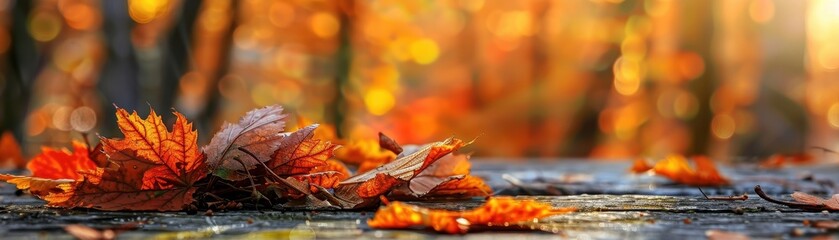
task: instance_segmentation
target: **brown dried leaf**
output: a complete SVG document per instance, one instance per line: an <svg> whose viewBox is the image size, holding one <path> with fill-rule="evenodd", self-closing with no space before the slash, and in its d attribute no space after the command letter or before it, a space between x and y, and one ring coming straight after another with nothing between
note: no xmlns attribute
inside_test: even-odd
<svg viewBox="0 0 839 240"><path fill-rule="evenodd" d="M268 161L279 145L284 136L282 132L284 131L286 114L282 114L283 108L279 106L268 106L263 108L252 110L245 114L240 120L238 124L225 123L221 130L211 139L209 144L202 149L207 155L207 163L213 174L228 180L241 180L246 178L245 170L251 170L260 164L256 161ZM237 149L241 147L255 154L258 159L254 159ZM242 163L234 159L238 158Z"/></svg>
<svg viewBox="0 0 839 240"><path fill-rule="evenodd" d="M379 146L383 149L388 150L392 152L397 155L403 152L403 148L394 140L384 134L380 132L379 133Z"/></svg>
<svg viewBox="0 0 839 240"><path fill-rule="evenodd" d="M313 134L318 125L315 124L310 126L297 130L281 140L278 148L271 158L266 164L275 173L280 176L289 176L303 174L307 174L317 167L328 165L325 161L333 156L333 152L338 146L319 139L312 139Z"/></svg>
<svg viewBox="0 0 839 240"><path fill-rule="evenodd" d="M839 210L839 194L833 195L830 199L826 199L805 193L801 192L795 192L791 194L792 198L801 203L808 204L816 206L823 206L829 210Z"/></svg>

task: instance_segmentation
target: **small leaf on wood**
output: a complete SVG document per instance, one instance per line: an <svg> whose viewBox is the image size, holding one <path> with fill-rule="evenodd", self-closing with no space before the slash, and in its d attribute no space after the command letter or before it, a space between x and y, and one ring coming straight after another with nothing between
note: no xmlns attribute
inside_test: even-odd
<svg viewBox="0 0 839 240"><path fill-rule="evenodd" d="M549 204L523 199L516 199L508 197L497 197L488 199L482 206L475 209L464 211L456 211L440 210L424 208L400 202L393 202L377 211L372 219L368 220L368 225L373 228L384 229L429 228L439 232L454 234L465 233L475 227L482 227L487 229L500 228L504 225L515 224L556 215L575 211L575 208L563 208L555 209Z"/></svg>

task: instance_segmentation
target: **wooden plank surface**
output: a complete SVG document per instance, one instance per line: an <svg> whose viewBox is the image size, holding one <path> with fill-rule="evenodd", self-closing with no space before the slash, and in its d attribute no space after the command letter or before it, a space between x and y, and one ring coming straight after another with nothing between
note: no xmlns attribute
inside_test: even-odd
<svg viewBox="0 0 839 240"><path fill-rule="evenodd" d="M294 237L349 238L355 237L376 238L414 238L461 237L498 239L499 237L549 239L560 236L584 239L657 239L703 239L708 230L720 230L743 233L754 238L781 238L804 239L836 233L829 230L807 226L804 222L827 221L839 221L839 213L805 212L770 203L755 196L751 190L755 184L762 184L770 194L785 198L794 189L828 195L836 191L830 182L839 180L838 168L832 165L801 167L769 171L756 171L753 166L726 167L722 170L738 184L729 187L704 189L709 193L717 195L751 193L747 201L714 201L704 199L695 188L671 184L666 180L651 176L633 176L626 173L627 163L580 161L520 161L516 162L476 160L474 174L487 178L491 185L501 194L539 194L543 196L518 196L548 202L558 207L579 207L579 212L548 218L538 222L511 226L517 229L535 228L540 231L479 232L461 236L440 235L424 230L399 231L370 229L365 223L372 215L371 211L342 212L307 211L303 212L260 211L243 211L216 213L209 217L203 214L132 212L105 212L82 210L67 210L44 208L42 202L26 195L16 196L13 188L6 184L0 185L0 238L71 238L62 230L65 225L78 223L98 228L112 228L135 224L137 229L123 232L119 236L124 239L156 238L207 237L237 239L245 237L258 238ZM466 209L482 204L480 199L465 201L438 201L415 203L424 206L449 209ZM564 196L546 196L543 194L568 194L575 194ZM509 184L511 179L521 184Z"/></svg>

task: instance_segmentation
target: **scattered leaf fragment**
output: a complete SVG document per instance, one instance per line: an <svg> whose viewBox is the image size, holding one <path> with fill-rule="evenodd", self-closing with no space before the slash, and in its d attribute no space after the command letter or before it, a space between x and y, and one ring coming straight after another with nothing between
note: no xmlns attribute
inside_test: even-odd
<svg viewBox="0 0 839 240"><path fill-rule="evenodd" d="M386 206L379 208L372 219L368 220L368 225L374 228L385 229L430 228L436 231L452 234L460 234L468 232L470 228L481 226L489 228L518 223L575 211L575 208L562 208L556 209L548 204L526 199L516 199L509 197L495 197L489 199L480 207L465 211L455 211L430 209L399 202L393 202Z"/></svg>
<svg viewBox="0 0 839 240"><path fill-rule="evenodd" d="M709 230L705 232L706 236L709 240L746 240L751 239L746 235L741 233L733 232L718 230Z"/></svg>
<svg viewBox="0 0 839 240"><path fill-rule="evenodd" d="M759 167L766 169L778 169L783 167L789 164L795 164L797 165L811 163L816 159L810 154L806 153L800 153L798 154L774 154L770 156L759 164Z"/></svg>
<svg viewBox="0 0 839 240"><path fill-rule="evenodd" d="M643 173L653 169L653 167L649 165L645 159L641 158L637 158L637 159L633 161L633 164L630 169L630 172L637 174Z"/></svg>
<svg viewBox="0 0 839 240"><path fill-rule="evenodd" d="M388 150L392 152L397 155L403 152L403 148L394 140L383 133L379 131L378 137L379 135L379 146L383 149Z"/></svg>
<svg viewBox="0 0 839 240"><path fill-rule="evenodd" d="M115 239L117 235L115 231L111 229L99 230L94 228L79 224L71 224L64 227L65 231L69 234L78 239L83 240L106 240Z"/></svg>
<svg viewBox="0 0 839 240"><path fill-rule="evenodd" d="M702 156L693 157L695 168L690 166L687 159L683 156L679 155L671 155L655 164L651 169L655 174L663 176L677 183L694 186L715 186L728 185L729 181L720 174L713 162L709 158ZM634 168L641 163L636 162L630 171L636 172L643 167Z"/></svg>

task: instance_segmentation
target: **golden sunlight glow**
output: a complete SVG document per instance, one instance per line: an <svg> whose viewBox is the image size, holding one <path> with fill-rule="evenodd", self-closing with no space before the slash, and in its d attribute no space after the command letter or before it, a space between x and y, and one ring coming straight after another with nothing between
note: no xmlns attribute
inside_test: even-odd
<svg viewBox="0 0 839 240"><path fill-rule="evenodd" d="M322 38L329 38L335 36L338 32L340 28L340 23L336 17L332 14L327 12L318 12L311 17L310 21L310 25L315 35Z"/></svg>
<svg viewBox="0 0 839 240"><path fill-rule="evenodd" d="M47 42L52 40L58 36L62 29L62 21L58 17L53 14L45 12L36 12L30 19L28 27L31 35L35 40L43 42Z"/></svg>
<svg viewBox="0 0 839 240"><path fill-rule="evenodd" d="M383 115L393 108L396 100L392 93L384 89L376 88L368 90L364 96L364 102L367 109L371 114L376 115Z"/></svg>
<svg viewBox="0 0 839 240"><path fill-rule="evenodd" d="M411 43L410 48L410 53L413 59L416 63L425 65L434 62L438 58L439 54L439 49L437 44L432 40L427 38L423 38L415 41Z"/></svg>
<svg viewBox="0 0 839 240"><path fill-rule="evenodd" d="M736 128L735 121L732 117L727 114L717 114L713 119L711 124L711 128L713 133L715 137L722 139L727 139L731 137L734 133Z"/></svg>
<svg viewBox="0 0 839 240"><path fill-rule="evenodd" d="M142 24L151 22L163 13L166 9L169 4L169 0L128 0L129 13L130 17L136 22Z"/></svg>

